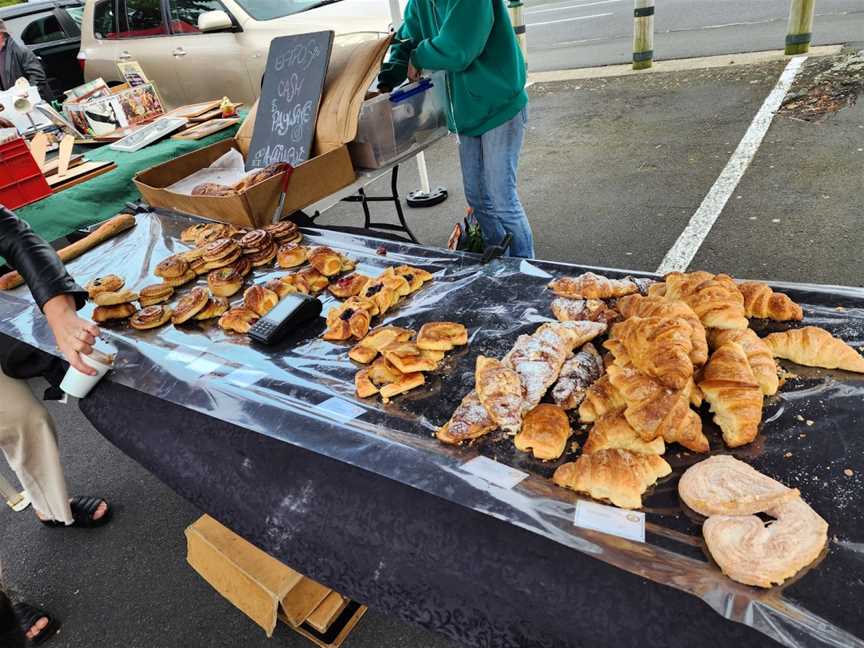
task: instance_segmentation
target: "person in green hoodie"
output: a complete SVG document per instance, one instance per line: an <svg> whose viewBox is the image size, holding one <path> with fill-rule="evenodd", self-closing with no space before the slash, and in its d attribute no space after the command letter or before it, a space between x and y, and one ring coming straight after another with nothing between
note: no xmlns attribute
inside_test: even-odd
<svg viewBox="0 0 864 648"><path fill-rule="evenodd" d="M446 72L449 129L457 135L466 198L479 222L487 245L500 243L508 232L513 237L508 251L511 256L530 258L534 256L533 235L517 191L517 169L527 121L526 66L503 0L409 0L402 25L395 36L390 55L379 76L378 90L387 93L407 79L416 80L424 70Z"/></svg>

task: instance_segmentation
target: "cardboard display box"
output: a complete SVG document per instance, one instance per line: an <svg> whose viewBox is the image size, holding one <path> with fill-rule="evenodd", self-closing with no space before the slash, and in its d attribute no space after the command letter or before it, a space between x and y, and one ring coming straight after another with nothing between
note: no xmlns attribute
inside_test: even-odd
<svg viewBox="0 0 864 648"><path fill-rule="evenodd" d="M322 647L339 646L366 611L366 607L351 602L338 593L300 574L254 546L205 514L186 529L187 547L187 561L213 588L272 636L278 618L286 623L294 630Z"/></svg>
<svg viewBox="0 0 864 648"><path fill-rule="evenodd" d="M315 156L295 168L288 187L282 215L287 215L318 201L350 184L357 177L346 145L356 137L360 112L366 91L377 75L390 42L389 37L334 48L329 65L317 121L314 151ZM170 185L208 166L231 148L237 149L246 157L251 141L257 108L257 101L235 137L192 152L135 174L134 181L145 201L154 207L161 207L246 227L259 227L270 222L277 207L281 188L282 176L276 176L232 196L188 196L168 191Z"/></svg>

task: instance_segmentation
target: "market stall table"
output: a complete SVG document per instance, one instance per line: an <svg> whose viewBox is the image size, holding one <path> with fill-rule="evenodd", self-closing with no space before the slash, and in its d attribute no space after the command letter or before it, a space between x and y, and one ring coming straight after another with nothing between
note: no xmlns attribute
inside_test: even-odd
<svg viewBox="0 0 864 648"><path fill-rule="evenodd" d="M579 274L579 266L503 258L479 267L474 256L308 229L309 244L324 243L358 260L361 273L405 262L435 272L435 280L393 312L386 322L415 329L425 321L445 319L464 323L470 331L470 344L428 377L426 385L387 404L354 397L354 366L345 346L320 341L321 324L276 348L263 349L212 326L169 327L140 334L123 326L104 329L119 352L116 370L80 406L101 433L180 493L244 537L296 569L357 600L475 646L676 645L765 645L769 638L787 645L864 646L864 619L857 613L864 583L854 576L860 566L864 461L858 429L864 408L864 381L850 373L801 369L768 404L761 436L734 454L794 488L830 523L829 548L819 560L782 586L763 591L730 581L706 558L699 523L682 510L675 488L682 469L702 459L685 451L666 455L676 472L645 497L646 539L643 543L577 527L572 522L578 497L547 480L558 463L541 463L515 451L511 440L492 435L470 448L444 447L431 436L472 385L474 360L479 353L501 357L519 333L530 332L549 318L549 297L542 289L552 275ZM178 233L192 221L172 214L139 215L138 227L69 265L80 281L109 272L123 274L132 288L151 282L154 264L181 248ZM783 289L805 307L805 323L826 327L856 347L864 344L864 290L787 284ZM56 354L47 328L24 290L0 295L0 332ZM517 485L502 483L503 474L473 472L465 464L480 453L529 474ZM706 423L714 452L725 452L712 425ZM283 271L257 273L256 281Z"/></svg>

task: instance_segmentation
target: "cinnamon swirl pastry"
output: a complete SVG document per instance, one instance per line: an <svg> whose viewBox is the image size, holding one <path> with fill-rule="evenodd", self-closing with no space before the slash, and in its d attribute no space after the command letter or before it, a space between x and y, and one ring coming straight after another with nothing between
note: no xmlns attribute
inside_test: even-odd
<svg viewBox="0 0 864 648"><path fill-rule="evenodd" d="M228 310L229 306L228 300L225 297L211 296L208 301L207 305L199 312L195 315L195 319L200 321L217 318L224 314Z"/></svg>
<svg viewBox="0 0 864 648"><path fill-rule="evenodd" d="M107 276L95 278L85 285L85 289L88 293L90 299L94 299L98 294L106 292L115 292L120 290L124 287L125 283L124 279L116 275L105 275Z"/></svg>
<svg viewBox="0 0 864 648"><path fill-rule="evenodd" d="M273 239L270 233L263 229L256 229L247 233L240 239L239 244L242 249L244 254L251 255L261 252L262 250L269 249L273 244Z"/></svg>
<svg viewBox="0 0 864 648"><path fill-rule="evenodd" d="M130 302L112 306L99 306L94 309L92 317L95 322L102 323L113 320L119 320L128 318L136 313L136 309Z"/></svg>
<svg viewBox="0 0 864 648"><path fill-rule="evenodd" d="M184 275L174 278L164 278L164 282L170 286L175 288L181 286L194 280L197 276L196 272L190 269Z"/></svg>
<svg viewBox="0 0 864 648"><path fill-rule="evenodd" d="M174 325L182 324L189 321L193 318L207 306L210 296L208 290L202 287L195 287L178 302L172 316L172 321Z"/></svg>
<svg viewBox="0 0 864 648"><path fill-rule="evenodd" d="M103 292L95 296L93 300L98 306L112 306L132 302L138 299L138 293L130 290L123 290L116 292Z"/></svg>
<svg viewBox="0 0 864 648"><path fill-rule="evenodd" d="M236 269L241 276L245 277L249 275L253 268L252 263L247 257L242 256L229 266Z"/></svg>
<svg viewBox="0 0 864 648"><path fill-rule="evenodd" d="M270 234L276 244L281 245L299 240L302 236L298 230L297 225L290 221L281 221L277 223L265 226L263 229Z"/></svg>
<svg viewBox="0 0 864 648"><path fill-rule="evenodd" d="M184 276L189 270L189 264L181 255L174 255L158 263L154 271L155 275L164 279L174 279Z"/></svg>
<svg viewBox="0 0 864 648"><path fill-rule="evenodd" d="M164 283L159 283L146 286L139 293L139 302L142 307L146 307L165 302L171 298L174 292L174 288L168 284Z"/></svg>
<svg viewBox="0 0 864 648"><path fill-rule="evenodd" d="M214 296L221 297L229 297L237 293L242 287L244 280L243 274L242 276L235 266L228 266L209 272L207 280L209 289Z"/></svg>
<svg viewBox="0 0 864 648"><path fill-rule="evenodd" d="M255 253L245 254L245 258L249 259L253 267L261 267L269 264L276 258L277 250L277 246L272 243L269 247Z"/></svg>
<svg viewBox="0 0 864 648"><path fill-rule="evenodd" d="M130 320L130 325L134 328L140 330L146 330L160 327L165 324L171 319L172 313L172 309L161 305L152 305L144 308L133 315Z"/></svg>
<svg viewBox="0 0 864 648"><path fill-rule="evenodd" d="M240 252L240 246L233 239L225 237L214 241L202 247L203 251L202 257L208 263L216 261L220 261L231 257Z"/></svg>
<svg viewBox="0 0 864 648"><path fill-rule="evenodd" d="M210 182L205 182L194 187L191 192L191 195L196 196L213 196L217 197L233 195L237 195L237 190L233 187Z"/></svg>

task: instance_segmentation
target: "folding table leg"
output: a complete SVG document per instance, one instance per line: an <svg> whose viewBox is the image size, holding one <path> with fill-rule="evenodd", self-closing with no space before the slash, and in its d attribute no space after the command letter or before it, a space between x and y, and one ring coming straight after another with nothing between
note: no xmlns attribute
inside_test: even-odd
<svg viewBox="0 0 864 648"><path fill-rule="evenodd" d="M19 512L25 510L30 504L30 498L26 491L20 493L0 474L0 494L5 500L8 506L14 511Z"/></svg>

